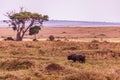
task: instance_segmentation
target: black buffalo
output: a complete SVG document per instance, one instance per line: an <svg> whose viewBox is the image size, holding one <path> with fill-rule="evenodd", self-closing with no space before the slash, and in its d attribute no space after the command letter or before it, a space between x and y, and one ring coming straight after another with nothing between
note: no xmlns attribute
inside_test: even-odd
<svg viewBox="0 0 120 80"><path fill-rule="evenodd" d="M82 63L85 63L85 55L81 54L72 54L68 56L67 59L69 60L73 60L74 62L78 61Z"/></svg>

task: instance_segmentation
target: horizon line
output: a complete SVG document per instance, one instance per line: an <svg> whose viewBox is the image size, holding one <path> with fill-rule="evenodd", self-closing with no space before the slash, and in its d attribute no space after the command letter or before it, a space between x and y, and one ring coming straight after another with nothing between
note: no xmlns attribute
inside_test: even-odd
<svg viewBox="0 0 120 80"><path fill-rule="evenodd" d="M107 23L120 23L120 22L110 21L94 21L88 20L90 21L86 20L72 20L60 19L51 19L48 21L67 21L80 22L94 22ZM0 21L8 20L10 19L0 19Z"/></svg>

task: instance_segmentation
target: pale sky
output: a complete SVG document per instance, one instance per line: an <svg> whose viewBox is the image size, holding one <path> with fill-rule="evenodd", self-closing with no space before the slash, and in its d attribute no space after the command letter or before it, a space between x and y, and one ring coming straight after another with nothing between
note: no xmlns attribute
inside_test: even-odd
<svg viewBox="0 0 120 80"><path fill-rule="evenodd" d="M36 12L44 14L46 14L51 18L49 19L60 20L69 20L86 21L98 21L115 22L120 22L120 0L1 0L0 5L0 20L5 19L7 19L7 17L3 15L7 12L15 10L15 11L19 11L20 6L21 7L24 7L27 11Z"/></svg>

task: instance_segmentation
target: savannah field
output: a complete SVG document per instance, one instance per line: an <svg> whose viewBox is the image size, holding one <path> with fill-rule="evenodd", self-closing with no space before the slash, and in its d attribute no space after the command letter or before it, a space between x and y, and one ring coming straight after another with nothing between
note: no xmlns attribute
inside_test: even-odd
<svg viewBox="0 0 120 80"><path fill-rule="evenodd" d="M23 39L27 41L18 41L20 42L12 41L4 41L3 39L7 37L11 37L15 38L15 32L10 28L0 28L0 34L1 38L0 45L0 80L120 80L120 42L119 44L120 28L118 27L91 27L93 28L87 27L82 27L78 28L78 27L71 28L65 27L67 28L62 28L58 27L60 28L43 28L37 36L39 41L32 41L33 37L34 36L30 36L29 37L28 32ZM67 56L75 53L82 53L86 55L86 62L87 63L83 64L79 62L75 62L67 60ZM54 41L49 41L47 40L50 35L54 36L56 40Z"/></svg>
<svg viewBox="0 0 120 80"><path fill-rule="evenodd" d="M98 26L94 27L90 27L86 26L88 27L56 27L58 28L52 27L42 27L41 31L40 31L38 35L37 33L37 39L41 41L43 41L47 40L50 35L53 35L54 36L56 40L66 41L70 40L68 41L84 42L91 42L93 40L97 40L101 42L101 41L104 42L102 41L115 42L120 42L120 27L118 26L109 26L105 27L107 26L97 27ZM2 40L8 37L12 37L14 38L16 37L16 33L15 30L14 32L12 28L8 27L2 28L4 27L0 28L0 40ZM25 34L24 41L33 41L31 40L35 37L34 36L30 36L28 32Z"/></svg>

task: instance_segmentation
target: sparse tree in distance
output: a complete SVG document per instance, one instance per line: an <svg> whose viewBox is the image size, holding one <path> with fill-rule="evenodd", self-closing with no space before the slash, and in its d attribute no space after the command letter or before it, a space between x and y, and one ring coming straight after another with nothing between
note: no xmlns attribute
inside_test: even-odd
<svg viewBox="0 0 120 80"><path fill-rule="evenodd" d="M41 27L44 21L48 21L48 16L47 15L37 14L39 13L34 13L26 11L25 10L24 12L22 7L21 10L18 12L11 12L9 13L8 11L7 16L10 20L6 21L8 23L12 26L13 30L15 30L17 32L16 37L16 41L22 41L25 34L32 26L36 26L36 25L40 27Z"/></svg>

